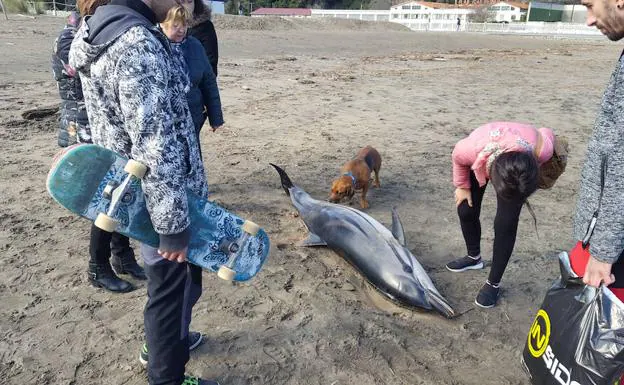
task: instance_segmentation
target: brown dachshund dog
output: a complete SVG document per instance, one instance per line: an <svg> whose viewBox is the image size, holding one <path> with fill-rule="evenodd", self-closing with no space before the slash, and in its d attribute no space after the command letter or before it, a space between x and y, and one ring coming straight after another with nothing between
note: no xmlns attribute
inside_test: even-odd
<svg viewBox="0 0 624 385"><path fill-rule="evenodd" d="M374 171L375 175L374 187L380 187L379 176L379 172L381 165L381 157L377 150L370 146L367 146L359 151L355 158L345 163L341 169L342 175L333 181L330 194L329 201L335 203L339 203L344 197L352 198L356 190L362 190L360 202L361 209L365 209L369 207L369 203L366 199L366 195L369 187L369 181L371 176L371 172Z"/></svg>

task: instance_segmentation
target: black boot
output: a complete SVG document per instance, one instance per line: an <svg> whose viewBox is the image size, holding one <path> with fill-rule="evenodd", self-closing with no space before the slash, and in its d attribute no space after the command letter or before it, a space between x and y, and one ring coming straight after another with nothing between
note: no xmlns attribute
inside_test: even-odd
<svg viewBox="0 0 624 385"><path fill-rule="evenodd" d="M135 278L141 280L147 280L144 270L137 262L133 254L127 254L124 256L118 257L120 256L113 255L111 259L111 263L112 267L117 274L129 274Z"/></svg>
<svg viewBox="0 0 624 385"><path fill-rule="evenodd" d="M133 290L133 286L128 282L119 278L113 271L109 264L101 264L89 263L89 272L88 270L89 281L93 286L103 288L112 292L124 293Z"/></svg>

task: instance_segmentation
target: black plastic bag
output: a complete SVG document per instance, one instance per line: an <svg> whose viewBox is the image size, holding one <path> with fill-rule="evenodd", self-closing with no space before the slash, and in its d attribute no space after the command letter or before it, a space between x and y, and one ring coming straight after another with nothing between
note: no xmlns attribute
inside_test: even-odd
<svg viewBox="0 0 624 385"><path fill-rule="evenodd" d="M599 289L592 288L583 284L582 280L571 270L568 253L560 253L561 278L549 290L531 326L523 354L522 361L534 385L612 385L616 383L624 371L624 305L610 290L603 286Z"/></svg>

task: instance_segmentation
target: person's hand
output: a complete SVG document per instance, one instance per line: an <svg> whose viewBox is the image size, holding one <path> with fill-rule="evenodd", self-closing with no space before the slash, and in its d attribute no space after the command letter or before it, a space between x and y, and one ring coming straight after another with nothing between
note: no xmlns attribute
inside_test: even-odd
<svg viewBox="0 0 624 385"><path fill-rule="evenodd" d="M583 276L583 282L587 285L598 288L602 282L607 286L611 284L615 281L615 277L611 272L612 264L607 263L599 261L592 256L589 260L587 264L585 272Z"/></svg>
<svg viewBox="0 0 624 385"><path fill-rule="evenodd" d="M214 132L218 129L220 129L224 126L222 125L218 125L220 126L211 126L212 130L212 132Z"/></svg>
<svg viewBox="0 0 624 385"><path fill-rule="evenodd" d="M470 189L461 188L457 188L455 191L455 198L456 206L458 206L465 200L466 200L469 206L472 207L473 203Z"/></svg>
<svg viewBox="0 0 624 385"><path fill-rule="evenodd" d="M168 252L163 252L160 250L158 250L158 253L164 258L170 261L175 262L182 263L186 261L187 251L188 251L188 247L178 251Z"/></svg>

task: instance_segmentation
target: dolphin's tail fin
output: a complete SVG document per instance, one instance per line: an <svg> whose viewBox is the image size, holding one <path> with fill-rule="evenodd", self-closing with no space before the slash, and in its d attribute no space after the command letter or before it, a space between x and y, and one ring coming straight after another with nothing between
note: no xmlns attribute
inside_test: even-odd
<svg viewBox="0 0 624 385"><path fill-rule="evenodd" d="M438 293L428 290L427 293L429 302L437 311L443 315L448 318L453 318L457 315L447 300Z"/></svg>
<svg viewBox="0 0 624 385"><path fill-rule="evenodd" d="M283 169L274 164L270 163L270 165L274 167L278 173L281 179L281 183L284 190L289 197L290 195L289 189L293 187L294 185L286 173Z"/></svg>

